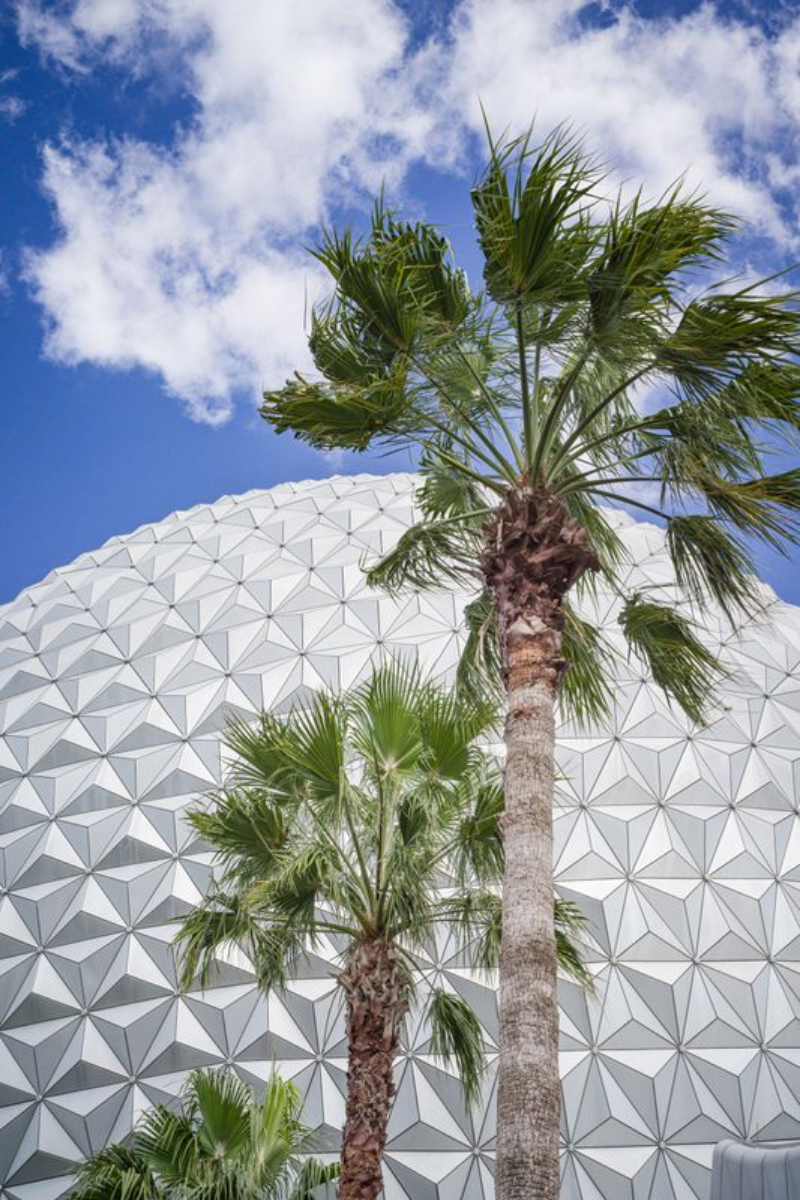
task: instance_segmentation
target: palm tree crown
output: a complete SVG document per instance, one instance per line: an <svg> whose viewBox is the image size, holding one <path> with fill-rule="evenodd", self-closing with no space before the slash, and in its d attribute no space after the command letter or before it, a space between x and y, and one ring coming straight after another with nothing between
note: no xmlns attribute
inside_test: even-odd
<svg viewBox="0 0 800 1200"><path fill-rule="evenodd" d="M200 907L183 918L179 936L184 984L207 983L217 955L234 944L246 951L265 990L283 984L306 949L327 936L341 952L340 981L348 1006L349 1076L348 1109L341 1195L351 1194L347 1153L353 1139L352 1124L365 1124L376 1090L375 1059L382 1059L383 1090L374 1128L364 1135L371 1148L369 1189L380 1192L379 1164L392 1093L392 1067L401 1026L420 975L418 954L428 954L437 930L448 929L471 963L488 970L496 966L502 930L497 885L502 875L503 847L500 824L504 795L497 765L481 746L496 721L496 707L476 699L463 700L390 663L352 693L338 697L320 693L307 708L293 710L286 719L264 712L255 728L238 722L227 739L236 756L227 784L212 807L190 810L189 821L218 854L221 877ZM468 1102L476 1095L484 1065L482 1033L476 1017L463 999L440 986L429 986L422 1001L431 1024L431 1051L457 1064ZM557 902L561 963L581 983L587 977L568 933L580 923L574 907ZM361 1077L368 1098L358 1097Z"/></svg>
<svg viewBox="0 0 800 1200"><path fill-rule="evenodd" d="M145 1114L126 1145L111 1145L79 1165L70 1200L191 1200L310 1200L312 1191L337 1177L339 1165L325 1166L308 1155L313 1135L300 1122L301 1098L292 1084L273 1074L259 1103L250 1086L231 1072L204 1069L189 1075L177 1112L160 1104Z"/></svg>
<svg viewBox="0 0 800 1200"><path fill-rule="evenodd" d="M489 594L471 613L471 628L487 632L496 617L511 623L534 591L557 608L570 670L563 680L562 704L586 717L603 712L611 646L571 609L565 595L586 573L600 571L621 594L625 550L602 508L623 503L664 520L678 583L693 602L715 599L732 618L759 605L743 535L775 545L797 533L800 469L768 472L769 447L799 432L798 312L791 295L764 294L756 283L736 289L713 283L702 291L703 271L718 266L737 221L677 186L649 206L640 195L610 206L601 193L602 174L569 132L558 130L534 147L530 135L490 147L489 166L471 191L486 291L473 294L443 235L429 225L405 223L378 203L366 239L329 231L316 253L333 280L333 294L314 314L309 343L321 378L299 376L266 397L261 413L269 423L323 449L410 446L420 451L422 521L403 536L396 550L370 572L372 580L392 589L483 577ZM700 717L714 680L714 663L684 614L657 597L627 594L619 622L632 650L646 660L656 681L694 718Z"/></svg>

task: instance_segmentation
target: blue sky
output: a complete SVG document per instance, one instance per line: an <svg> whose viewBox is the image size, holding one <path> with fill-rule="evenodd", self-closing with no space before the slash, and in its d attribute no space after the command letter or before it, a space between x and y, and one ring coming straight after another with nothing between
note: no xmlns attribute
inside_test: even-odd
<svg viewBox="0 0 800 1200"><path fill-rule="evenodd" d="M749 221L734 263L739 270L763 274L799 260L800 17L796 3L698 4L683 0L585 5L578 0L349 1L345 7L322 0L105 0L19 0L0 17L0 325L3 347L0 602L116 533L222 494L343 470L406 468L406 460L348 456L334 462L268 431L254 413L259 390L304 363L303 309L321 282L303 249L321 221L359 221L382 181L394 202L447 228L466 267L477 276L466 194L479 157L479 95L495 127L573 120L623 176L655 193L681 173ZM758 569L785 598L800 602L799 560L759 554Z"/></svg>

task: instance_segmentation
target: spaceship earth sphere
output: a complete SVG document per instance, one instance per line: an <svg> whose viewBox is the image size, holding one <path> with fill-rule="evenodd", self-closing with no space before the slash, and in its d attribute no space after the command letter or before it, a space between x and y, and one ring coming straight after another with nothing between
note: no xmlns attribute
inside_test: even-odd
<svg viewBox="0 0 800 1200"><path fill-rule="evenodd" d="M300 1087L321 1148L335 1153L343 1117L346 1061L333 945L320 944L286 991L262 998L245 959L226 962L210 991L178 993L172 951L173 919L198 901L209 881L211 857L182 821L184 806L213 789L222 775L221 733L230 715L289 709L319 687L345 688L361 680L385 654L419 661L436 677L451 679L459 657L464 594L450 588L390 597L365 587L362 561L389 549L414 517L414 476L332 478L256 491L171 515L78 558L0 609L0 1177L3 1197L51 1200L68 1190L71 1164L128 1132L144 1107L176 1096L189 1069L230 1064L257 1088L276 1066ZM702 614L703 636L724 655L730 672L707 724L696 728L672 708L638 662L620 662L614 683L615 711L601 728L559 723L555 863L558 891L583 907L592 931L586 954L596 983L591 995L566 982L562 987L561 1050L565 1200L705 1199L712 1146L723 1137L778 1140L800 1137L800 611L770 597L765 616L733 633L713 608ZM430 1055L429 1030L412 1012L401 1058L386 1161L386 1200L491 1197L494 1120L491 1071L481 1104L465 1112L456 1078ZM467 968L444 939L431 950L425 978L463 994L477 1009L491 1058L496 1048L494 981ZM674 584L660 529L619 516L631 588ZM621 647L614 598L600 590L592 604L609 638Z"/></svg>

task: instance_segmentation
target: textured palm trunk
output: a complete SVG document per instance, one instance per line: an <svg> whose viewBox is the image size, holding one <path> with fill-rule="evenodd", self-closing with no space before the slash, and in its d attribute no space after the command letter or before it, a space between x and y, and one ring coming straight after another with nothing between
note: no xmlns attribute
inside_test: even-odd
<svg viewBox="0 0 800 1200"><path fill-rule="evenodd" d="M500 1058L497 1089L497 1194L500 1200L556 1200L559 1192L559 1156L560 1088L558 1068L558 1023L557 966L553 912L552 819L555 747L554 696L560 636L544 629L538 637L512 630L507 634L507 690L504 839L505 855L499 1001L499 1036Z"/></svg>
<svg viewBox="0 0 800 1200"><path fill-rule="evenodd" d="M389 945L380 938L364 940L356 946L345 969L338 977L347 999L348 1084L338 1200L375 1200L383 1190L382 1161L394 1090L393 1064L399 1048L399 1031L408 1007L408 977Z"/></svg>
<svg viewBox="0 0 800 1200"><path fill-rule="evenodd" d="M558 501L528 489L510 495L486 530L482 566L486 582L495 599L507 694L504 833L505 858L499 998L499 1059L497 1089L497 1148L496 1191L498 1200L557 1200L559 1189L560 1084L558 1066L558 1023L557 965L553 907L553 856L552 817L554 794L555 734L554 708L557 689L565 668L561 652L563 621L561 598L584 572L598 567L583 530L568 516Z"/></svg>

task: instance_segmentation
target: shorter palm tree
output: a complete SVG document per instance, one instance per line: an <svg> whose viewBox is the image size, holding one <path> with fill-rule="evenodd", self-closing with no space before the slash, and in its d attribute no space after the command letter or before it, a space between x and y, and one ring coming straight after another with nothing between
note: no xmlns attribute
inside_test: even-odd
<svg viewBox="0 0 800 1200"><path fill-rule="evenodd" d="M189 1075L178 1112L160 1104L146 1113L126 1144L110 1145L76 1168L76 1181L69 1200L297 1200L310 1200L311 1192L336 1178L339 1164L327 1166L308 1156L313 1134L300 1122L301 1099L295 1087L274 1074L268 1082L262 1102L257 1101L252 1088L231 1071L202 1069Z"/></svg>
<svg viewBox="0 0 800 1200"><path fill-rule="evenodd" d="M494 759L482 748L497 718L493 707L476 696L458 698L391 663L346 697L318 694L308 708L293 710L285 720L265 712L255 727L235 723L227 740L236 757L226 786L210 809L194 808L188 820L219 855L220 878L202 905L183 919L179 937L183 986L206 985L218 956L234 945L246 952L265 990L284 984L306 950L327 935L340 947L342 967L337 979L345 996L349 1067L339 1200L374 1200L383 1189L381 1163L394 1088L393 1065L418 972L418 955L427 953L439 927L451 931L468 961L486 970L496 967L501 933L498 886L503 870L501 777ZM436 986L420 998L431 1024L431 1051L458 1066L467 1103L478 1093L484 1064L481 1027L465 1000ZM566 932L579 921L575 909L562 903L558 907L562 963L581 978L584 970Z"/></svg>

